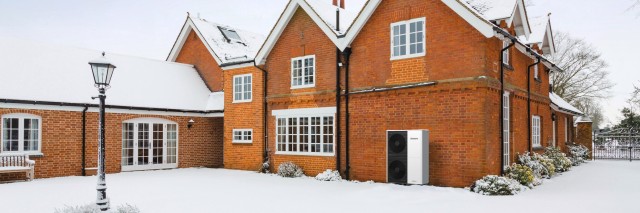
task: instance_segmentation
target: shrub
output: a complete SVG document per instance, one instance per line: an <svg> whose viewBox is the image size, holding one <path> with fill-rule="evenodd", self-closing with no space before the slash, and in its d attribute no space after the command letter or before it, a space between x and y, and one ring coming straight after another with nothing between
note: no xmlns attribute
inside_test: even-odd
<svg viewBox="0 0 640 213"><path fill-rule="evenodd" d="M554 147L546 147L544 155L552 160L555 167L555 171L558 172L564 172L569 170L572 165L572 163L570 159L566 157L566 155L559 150L561 149Z"/></svg>
<svg viewBox="0 0 640 213"><path fill-rule="evenodd" d="M502 177L493 175L483 177L482 179L476 181L471 187L471 191L484 195L514 195L519 193L523 190L523 186L517 181L506 177Z"/></svg>
<svg viewBox="0 0 640 213"><path fill-rule="evenodd" d="M534 180L534 185L540 185L535 183L537 182L541 183L541 179L547 179L552 177L555 173L555 167L552 160L545 156L537 153L532 153L526 152L523 154L518 156L518 163L525 166L529 167L533 172L534 177L539 180Z"/></svg>
<svg viewBox="0 0 640 213"><path fill-rule="evenodd" d="M55 213L103 213L96 204L85 204L87 205L71 206L66 206L62 209L57 209L56 208ZM136 206L128 204L124 204L117 207L114 211L114 209L112 209L106 212L117 213L139 213L141 212Z"/></svg>
<svg viewBox="0 0 640 213"><path fill-rule="evenodd" d="M542 175L542 178L548 178L546 179L553 177L555 174L556 169L553 160L544 155L538 154L539 153L534 153L532 157L532 160L534 160L540 163L544 168Z"/></svg>
<svg viewBox="0 0 640 213"><path fill-rule="evenodd" d="M291 162L285 162L279 165L277 174L282 177L286 177L291 178L300 177L304 176L304 172L303 172L302 168Z"/></svg>
<svg viewBox="0 0 640 213"><path fill-rule="evenodd" d="M325 172L318 174L315 178L316 180L323 181L340 181L343 179L338 171L326 170Z"/></svg>
<svg viewBox="0 0 640 213"><path fill-rule="evenodd" d="M573 166L577 166L583 163L589 158L590 154L590 152L588 148L583 145L570 145L568 146L570 153L570 157L569 157L571 161Z"/></svg>
<svg viewBox="0 0 640 213"><path fill-rule="evenodd" d="M517 181L522 185L532 188L534 185L534 175L532 169L527 166L513 163L510 167L509 166L506 170L505 176L509 178L513 179Z"/></svg>

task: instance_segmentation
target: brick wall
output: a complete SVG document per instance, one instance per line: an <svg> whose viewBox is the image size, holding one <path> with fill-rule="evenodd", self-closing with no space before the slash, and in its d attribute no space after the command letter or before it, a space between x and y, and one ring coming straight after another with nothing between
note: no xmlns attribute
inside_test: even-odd
<svg viewBox="0 0 640 213"><path fill-rule="evenodd" d="M225 98L224 137L224 168L256 171L260 168L263 161L264 135L263 128L263 110L264 96L263 92L264 80L264 75L262 71L252 66L248 67L224 71ZM252 74L252 101L247 103L233 103L233 75ZM232 133L233 129L253 129L252 143L248 144L241 144L232 142L233 137Z"/></svg>
<svg viewBox="0 0 640 213"><path fill-rule="evenodd" d="M221 91L223 88L223 72L203 42L199 38L196 33L192 30L189 34L187 39L184 44L176 59L176 62L194 65L196 69L211 91Z"/></svg>
<svg viewBox="0 0 640 213"><path fill-rule="evenodd" d="M222 141L223 119L217 118L143 115L114 113L107 113L106 118L106 172L111 173L121 172L122 123L127 120L145 117L161 118L178 123L179 168L204 166L209 167L222 167ZM82 112L43 110L11 109L1 108L0 115L19 113L33 114L42 117L42 145L41 150L44 155L43 157L32 157L36 161L35 178L45 178L67 176L77 176L82 174ZM97 167L98 113L88 112L86 125L86 168L92 168ZM191 129L187 128L187 122L192 119L196 122Z"/></svg>

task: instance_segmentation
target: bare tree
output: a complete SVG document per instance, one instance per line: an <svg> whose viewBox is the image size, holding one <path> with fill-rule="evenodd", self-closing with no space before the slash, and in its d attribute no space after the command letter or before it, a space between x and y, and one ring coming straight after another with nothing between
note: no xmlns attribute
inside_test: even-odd
<svg viewBox="0 0 640 213"><path fill-rule="evenodd" d="M587 99L595 101L604 99L610 97L610 90L614 85L608 78L609 72L607 71L608 65L593 45L589 44L582 39L574 38L565 33L560 32L555 35L556 54L551 57L554 62L565 71L561 72L555 72L551 75L551 79L554 86L553 91L566 100L572 103L582 100Z"/></svg>
<svg viewBox="0 0 640 213"><path fill-rule="evenodd" d="M600 125L606 123L605 118L603 113L602 106L596 101L592 99L588 99L586 98L584 99L576 100L574 104L575 104L575 107L582 111L584 113L589 116L593 123L592 124L592 129L597 131L600 127Z"/></svg>

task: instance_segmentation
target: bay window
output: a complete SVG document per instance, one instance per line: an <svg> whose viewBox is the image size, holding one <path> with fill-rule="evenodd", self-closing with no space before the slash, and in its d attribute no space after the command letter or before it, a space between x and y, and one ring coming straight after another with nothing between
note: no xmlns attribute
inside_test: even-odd
<svg viewBox="0 0 640 213"><path fill-rule="evenodd" d="M334 121L335 108L314 108L312 109L278 110L273 113L276 117L276 154L290 154L311 155L332 156L334 153L334 143L335 139L334 134L335 130Z"/></svg>

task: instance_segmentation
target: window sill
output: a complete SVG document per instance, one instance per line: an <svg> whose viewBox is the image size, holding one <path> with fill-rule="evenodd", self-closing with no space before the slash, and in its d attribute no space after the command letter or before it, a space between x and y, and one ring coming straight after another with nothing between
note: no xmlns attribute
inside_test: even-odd
<svg viewBox="0 0 640 213"><path fill-rule="evenodd" d="M299 156L303 156L320 157L332 157L336 155L333 153L310 153L292 152L282 152L276 151L275 155L284 155Z"/></svg>
<svg viewBox="0 0 640 213"><path fill-rule="evenodd" d="M390 59L390 61L399 60L414 58L422 57L426 56L426 53L418 53L420 54L415 54L400 56L392 56Z"/></svg>
<svg viewBox="0 0 640 213"><path fill-rule="evenodd" d="M503 62L502 66L503 64L503 67L510 71L513 71L514 70L513 66L512 66L508 64L504 64Z"/></svg>
<svg viewBox="0 0 640 213"><path fill-rule="evenodd" d="M539 78L534 78L534 81L537 83L542 83L541 79Z"/></svg>
<svg viewBox="0 0 640 213"><path fill-rule="evenodd" d="M1 154L0 152L0 157L3 156L23 155L29 155L30 159L31 157L36 158L40 158L44 157L44 154L40 152L2 152Z"/></svg>
<svg viewBox="0 0 640 213"><path fill-rule="evenodd" d="M315 87L315 84L311 85L297 86L291 86L290 90L291 89L293 90L297 89L300 89L313 88Z"/></svg>
<svg viewBox="0 0 640 213"><path fill-rule="evenodd" d="M531 149L534 151L540 151L544 150L544 147L540 146L535 146Z"/></svg>
<svg viewBox="0 0 640 213"><path fill-rule="evenodd" d="M232 141L232 144L252 144L252 141Z"/></svg>
<svg viewBox="0 0 640 213"><path fill-rule="evenodd" d="M250 100L236 100L232 101L233 104L248 103L252 102L252 99L248 99Z"/></svg>

